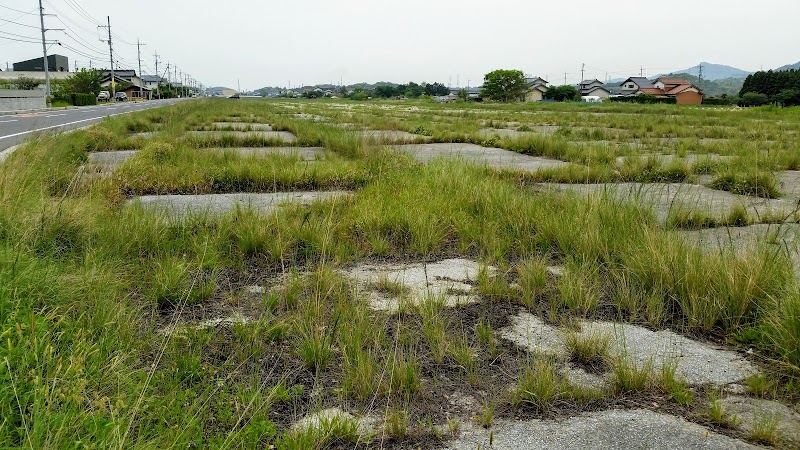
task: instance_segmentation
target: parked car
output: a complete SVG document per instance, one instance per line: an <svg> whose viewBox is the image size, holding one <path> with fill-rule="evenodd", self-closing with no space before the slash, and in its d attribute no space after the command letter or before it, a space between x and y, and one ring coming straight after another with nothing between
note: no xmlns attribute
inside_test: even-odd
<svg viewBox="0 0 800 450"><path fill-rule="evenodd" d="M97 101L100 102L107 102L109 101L111 97L109 91L100 91L98 95L97 96Z"/></svg>
<svg viewBox="0 0 800 450"><path fill-rule="evenodd" d="M117 101L128 101L128 98L125 92L116 92L115 99Z"/></svg>
<svg viewBox="0 0 800 450"><path fill-rule="evenodd" d="M238 94L234 94L228 97L230 99L239 99L240 97L241 96L237 93Z"/></svg>

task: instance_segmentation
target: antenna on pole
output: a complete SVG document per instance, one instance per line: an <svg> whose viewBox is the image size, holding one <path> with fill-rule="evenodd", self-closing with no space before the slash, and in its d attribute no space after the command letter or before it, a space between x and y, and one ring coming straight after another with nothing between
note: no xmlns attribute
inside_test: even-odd
<svg viewBox="0 0 800 450"><path fill-rule="evenodd" d="M702 82L703 78L703 66L701 63L699 66L699 82Z"/></svg>

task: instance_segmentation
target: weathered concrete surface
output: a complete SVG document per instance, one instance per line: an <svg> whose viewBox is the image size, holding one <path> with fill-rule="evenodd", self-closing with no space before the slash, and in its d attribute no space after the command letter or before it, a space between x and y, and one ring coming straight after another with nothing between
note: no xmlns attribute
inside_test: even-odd
<svg viewBox="0 0 800 450"><path fill-rule="evenodd" d="M425 163L440 157L447 157L462 158L466 160L488 165L495 168L501 168L534 172L542 168L558 167L569 165L567 162L522 154L504 149L483 147L475 144L453 143L431 143L427 144L411 144L394 146L395 149L408 153L417 161Z"/></svg>
<svg viewBox="0 0 800 450"><path fill-rule="evenodd" d="M325 149L321 147L231 147L229 148L206 148L198 149L198 151L212 151L224 153L229 152L235 153L240 156L249 157L267 157L272 155L276 155L294 157L307 161L313 161L323 158L325 154Z"/></svg>
<svg viewBox="0 0 800 450"><path fill-rule="evenodd" d="M89 163L98 165L102 167L104 171L112 171L117 167L136 155L139 151L135 150L119 150L121 151L93 152L88 154L88 161Z"/></svg>
<svg viewBox="0 0 800 450"><path fill-rule="evenodd" d="M584 450L588 449L609 450L652 449L675 450L679 449L732 450L758 449L753 445L713 432L706 428L677 417L640 409L636 410L610 410L591 413L562 420L501 421L488 430L472 426L465 428L462 434L445 448L452 450L498 449L519 450ZM490 431L492 442L490 446Z"/></svg>
<svg viewBox="0 0 800 450"><path fill-rule="evenodd" d="M150 139L156 136L158 132L156 131L151 131L147 132L141 132L133 133L129 135L130 138L149 139Z"/></svg>
<svg viewBox="0 0 800 450"><path fill-rule="evenodd" d="M313 121L318 122L324 122L329 120L329 118L324 116L317 115L305 113L298 113L293 115L295 116L295 117L300 119Z"/></svg>
<svg viewBox="0 0 800 450"><path fill-rule="evenodd" d="M682 156L671 154L643 153L635 155L617 157L616 161L618 167L624 166L626 159L630 158L644 160L654 159L663 165L668 165L677 162L686 163L689 167L701 162L710 162L714 163L731 159L734 157L710 153L706 154L690 153Z"/></svg>
<svg viewBox="0 0 800 450"><path fill-rule="evenodd" d="M514 129L502 128L484 128L479 130L479 135L486 138L516 138L534 135L538 133L528 132L518 131ZM546 134L553 134L551 133L543 133Z"/></svg>
<svg viewBox="0 0 800 450"><path fill-rule="evenodd" d="M293 424L291 429L295 432L300 432L309 430L326 431L325 426L337 422L335 421L356 423L357 433L361 436L375 435L379 427L381 421L379 417L373 416L367 416L357 417L339 408L331 408L308 414Z"/></svg>
<svg viewBox="0 0 800 450"><path fill-rule="evenodd" d="M234 153L240 156L247 157L268 157L274 155L293 157L306 161L314 161L324 157L325 151L323 147L242 147L238 148L233 147L229 148L205 148L195 149L199 152L205 152ZM94 164L101 166L106 171L112 171L122 164L136 155L139 150L121 150L119 151L97 152L89 153L88 162Z"/></svg>
<svg viewBox="0 0 800 450"><path fill-rule="evenodd" d="M233 130L242 131L272 131L271 125L262 123L238 122L215 122L211 125L217 129Z"/></svg>
<svg viewBox="0 0 800 450"><path fill-rule="evenodd" d="M140 203L143 207L163 211L170 216L179 218L193 214L206 213L217 215L227 213L239 207L244 208L250 207L261 212L270 212L287 203L296 203L307 204L318 201L341 198L351 194L347 191L317 191L315 192L246 193L199 195L157 195L137 197L129 200L128 204Z"/></svg>
<svg viewBox="0 0 800 450"><path fill-rule="evenodd" d="M642 367L651 364L654 371L660 371L662 366L676 364L676 375L691 384L704 384L725 385L741 382L744 378L758 372L752 364L735 352L692 340L668 330L663 330L655 332L635 325L600 321L582 321L579 337L606 336L610 339L608 353L613 357L623 357ZM526 312L512 318L511 326L501 330L501 336L528 350L556 355L565 359L568 352L565 342L565 330L546 324L537 317Z"/></svg>
<svg viewBox="0 0 800 450"><path fill-rule="evenodd" d="M710 252L718 252L725 249L734 250L738 252L751 251L755 245L763 245L789 257L793 265L795 275L800 281L800 224L790 224L758 224L745 227L723 227L698 230L676 231L689 242L698 245L704 250Z"/></svg>
<svg viewBox="0 0 800 450"><path fill-rule="evenodd" d="M363 139L384 143L412 143L416 142L427 141L431 139L430 137L396 130L364 130L359 132Z"/></svg>
<svg viewBox="0 0 800 450"><path fill-rule="evenodd" d="M607 193L622 201L635 201L652 208L658 221L663 224L671 212L686 211L698 211L720 220L728 215L733 207L738 205L746 209L755 222L758 218L778 214L789 214L797 208L795 201L788 199L767 199L733 194L728 192L711 189L700 185L680 183L617 183L583 184L541 183L539 189L576 193L583 196Z"/></svg>
<svg viewBox="0 0 800 450"><path fill-rule="evenodd" d="M780 439L800 446L800 415L798 411L776 401L739 396L730 396L721 400L722 405L725 409L729 418L736 417L736 427L749 433L753 430L754 423L772 422L776 424L775 432Z"/></svg>
<svg viewBox="0 0 800 450"><path fill-rule="evenodd" d="M785 171L778 173L777 177L779 185L779 189L786 198L795 199L800 199L800 171Z"/></svg>
<svg viewBox="0 0 800 450"><path fill-rule="evenodd" d="M281 131L188 131L187 134L194 136L210 136L217 137L230 136L236 138L258 138L279 140L285 142L295 142L297 139L295 135L289 132Z"/></svg>
<svg viewBox="0 0 800 450"><path fill-rule="evenodd" d="M450 307L475 302L478 298L474 292L472 283L476 280L482 266L474 261L463 259L449 259L431 263L391 264L362 264L345 271L346 275L357 282L368 294L371 307L376 310L397 311L404 301L417 306L429 298L443 299L445 305ZM402 288L403 293L382 291L378 286L383 282L388 282Z"/></svg>

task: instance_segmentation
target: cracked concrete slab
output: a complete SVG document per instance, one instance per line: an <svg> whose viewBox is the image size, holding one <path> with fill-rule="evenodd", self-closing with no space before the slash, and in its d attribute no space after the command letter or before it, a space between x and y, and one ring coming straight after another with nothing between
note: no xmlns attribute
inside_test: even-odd
<svg viewBox="0 0 800 450"><path fill-rule="evenodd" d="M103 171L112 172L117 167L133 157L138 153L138 150L118 150L120 151L94 152L88 154L88 162L91 164L95 164L102 167Z"/></svg>
<svg viewBox="0 0 800 450"><path fill-rule="evenodd" d="M571 164L566 162L542 157L536 157L498 148L483 147L475 144L455 143L431 143L427 144L411 144L394 146L395 149L409 154L418 162L425 163L440 157L447 157L462 158L468 161L489 165L490 167L534 172L542 168L561 167Z"/></svg>
<svg viewBox="0 0 800 450"><path fill-rule="evenodd" d="M249 193L212 194L206 195L156 195L136 197L128 201L128 205L140 203L145 208L162 211L174 218L186 217L193 214L201 214L206 213L214 215L224 214L239 208L252 208L262 213L271 212L285 204L292 203L308 204L318 201L343 198L351 194L345 191L314 191L310 192Z"/></svg>
<svg viewBox="0 0 800 450"><path fill-rule="evenodd" d="M293 432L301 432L311 430L325 432L327 427L333 424L347 422L355 424L357 432L360 436L375 435L380 426L382 420L378 417L369 415L358 417L339 408L328 408L307 415L294 423L291 428Z"/></svg>
<svg viewBox="0 0 800 450"><path fill-rule="evenodd" d="M687 230L675 231L688 242L698 245L702 249L707 252L717 252L721 250L752 251L754 245L763 245L789 257L792 264L796 278L800 281L800 224L757 224L744 227L724 227L696 230Z"/></svg>
<svg viewBox="0 0 800 450"><path fill-rule="evenodd" d="M289 132L281 131L195 131L187 131L187 135L194 136L230 137L239 138L252 138L273 139L285 142L295 142L297 139L295 135Z"/></svg>
<svg viewBox="0 0 800 450"><path fill-rule="evenodd" d="M578 450L591 449L614 450L645 449L660 450L689 449L722 450L752 450L760 448L747 443L712 431L700 425L689 422L682 418L642 409L634 410L610 410L590 413L562 420L500 421L489 430L473 426L466 426L460 436L444 448L451 450L499 449L522 450Z"/></svg>
<svg viewBox="0 0 800 450"><path fill-rule="evenodd" d="M690 339L668 330L653 331L636 325L601 321L581 321L578 335L585 338L596 336L607 336L609 340L609 354L613 357L623 357L642 367L651 364L654 371L659 372L662 366L675 364L677 376L693 385L710 384L721 386L737 383L758 372L756 367L736 352ZM551 354L565 359L568 355L568 350L565 342L566 330L546 324L540 318L528 313L521 313L511 319L511 325L500 332L502 337L530 351Z"/></svg>
<svg viewBox="0 0 800 450"><path fill-rule="evenodd" d="M800 412L776 401L740 396L731 396L722 399L721 403L729 418L736 417L736 427L750 434L756 423L774 423L775 431L779 439L800 445Z"/></svg>
<svg viewBox="0 0 800 450"><path fill-rule="evenodd" d="M634 201L648 207L652 208L659 223L665 224L670 212L687 211L699 211L718 219L726 217L734 206L740 206L746 209L753 220L778 214L789 214L797 209L796 201L788 199L767 199L733 194L729 192L711 189L700 185L681 183L615 183L583 184L539 183L540 189L574 193L583 196L608 194L624 202Z"/></svg>
<svg viewBox="0 0 800 450"><path fill-rule="evenodd" d="M429 298L441 298L446 306L452 307L475 302L478 298L473 289L473 283L477 278L482 266L474 261L463 259L449 259L430 263L388 264L362 264L345 271L346 275L357 282L368 295L370 306L376 310L397 312L405 301L417 306ZM490 267L490 273L495 269Z"/></svg>
<svg viewBox="0 0 800 450"><path fill-rule="evenodd" d="M393 130L364 130L359 132L363 139L381 142L384 143L411 143L430 140L432 137L410 133L405 131Z"/></svg>
<svg viewBox="0 0 800 450"><path fill-rule="evenodd" d="M272 128L270 124L245 122L234 121L232 122L216 122L212 123L212 127L218 129L242 131L272 131Z"/></svg>

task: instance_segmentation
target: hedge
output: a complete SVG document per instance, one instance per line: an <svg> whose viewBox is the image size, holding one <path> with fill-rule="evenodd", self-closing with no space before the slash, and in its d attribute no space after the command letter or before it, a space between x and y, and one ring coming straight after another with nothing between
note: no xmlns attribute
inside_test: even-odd
<svg viewBox="0 0 800 450"><path fill-rule="evenodd" d="M612 97L609 99L613 102L631 103L654 104L676 104L676 98L662 98L647 94L641 94L643 95L638 95L618 97Z"/></svg>
<svg viewBox="0 0 800 450"><path fill-rule="evenodd" d="M64 94L58 94L53 97L53 102L64 102L74 106L78 106L97 105L96 97L92 94L72 93L66 93Z"/></svg>

